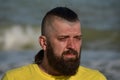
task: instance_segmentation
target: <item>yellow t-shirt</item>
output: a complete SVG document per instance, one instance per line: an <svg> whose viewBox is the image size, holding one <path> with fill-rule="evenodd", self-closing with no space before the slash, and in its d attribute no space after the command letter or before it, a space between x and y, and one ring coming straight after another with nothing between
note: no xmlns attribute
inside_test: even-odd
<svg viewBox="0 0 120 80"><path fill-rule="evenodd" d="M76 75L70 77L62 76L53 76L48 74L44 72L39 68L37 64L30 64L26 66L25 66L15 69L9 71L3 76L2 80L106 80L106 78L98 71L90 69L80 66L77 73L76 74Z"/></svg>

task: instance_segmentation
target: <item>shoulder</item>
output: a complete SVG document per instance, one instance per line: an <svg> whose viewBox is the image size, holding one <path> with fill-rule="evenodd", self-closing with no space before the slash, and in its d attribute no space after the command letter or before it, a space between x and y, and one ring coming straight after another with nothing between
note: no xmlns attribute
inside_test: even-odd
<svg viewBox="0 0 120 80"><path fill-rule="evenodd" d="M23 66L10 70L5 73L7 73L11 74L12 73L18 73L22 72L22 74L24 70L24 72L27 71L28 71L36 65L37 64L30 64Z"/></svg>
<svg viewBox="0 0 120 80"><path fill-rule="evenodd" d="M78 70L84 73L87 73L85 72L90 73L95 73L99 71L97 70L96 70L89 68L81 66L80 66Z"/></svg>
<svg viewBox="0 0 120 80"><path fill-rule="evenodd" d="M78 70L77 75L82 77L85 78L87 79L85 80L106 80L105 76L100 72L97 70L91 69L86 67L80 66Z"/></svg>
<svg viewBox="0 0 120 80"><path fill-rule="evenodd" d="M12 79L16 77L20 77L20 75L22 75L26 76L30 74L31 70L33 70L36 65L37 64L31 64L27 65L17 68L7 71L4 76L3 79L4 80L4 78L9 78L10 80L14 80ZM6 80L7 79L5 79L5 80Z"/></svg>

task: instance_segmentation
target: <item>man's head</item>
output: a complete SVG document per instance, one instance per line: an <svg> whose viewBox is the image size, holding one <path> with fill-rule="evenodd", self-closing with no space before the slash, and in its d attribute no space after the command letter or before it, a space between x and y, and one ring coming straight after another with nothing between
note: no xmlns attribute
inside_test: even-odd
<svg viewBox="0 0 120 80"><path fill-rule="evenodd" d="M54 69L54 71L55 71L62 75L74 75L76 72L79 66L80 62L81 47L82 43L81 36L82 36L80 24L77 14L71 10L65 7L57 7L48 12L43 19L42 24L42 36L40 36L39 41L41 46L44 51L44 56L43 60L47 63L49 64L47 65Z"/></svg>

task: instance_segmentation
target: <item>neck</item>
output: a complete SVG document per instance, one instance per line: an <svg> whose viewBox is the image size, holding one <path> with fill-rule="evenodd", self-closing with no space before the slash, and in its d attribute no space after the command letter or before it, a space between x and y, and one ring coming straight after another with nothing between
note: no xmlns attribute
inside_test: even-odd
<svg viewBox="0 0 120 80"><path fill-rule="evenodd" d="M56 76L61 76L61 74L52 68L49 64L47 58L44 57L41 63L40 65L39 63L39 68L45 72L45 73Z"/></svg>

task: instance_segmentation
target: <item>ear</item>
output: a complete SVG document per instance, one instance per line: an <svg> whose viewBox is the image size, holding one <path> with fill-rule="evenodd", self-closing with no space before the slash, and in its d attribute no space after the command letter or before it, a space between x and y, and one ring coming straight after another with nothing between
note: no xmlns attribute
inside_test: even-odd
<svg viewBox="0 0 120 80"><path fill-rule="evenodd" d="M46 41L46 37L44 36L40 36L39 39L39 43L44 51L45 49L46 51L47 42Z"/></svg>

